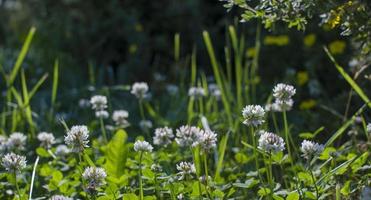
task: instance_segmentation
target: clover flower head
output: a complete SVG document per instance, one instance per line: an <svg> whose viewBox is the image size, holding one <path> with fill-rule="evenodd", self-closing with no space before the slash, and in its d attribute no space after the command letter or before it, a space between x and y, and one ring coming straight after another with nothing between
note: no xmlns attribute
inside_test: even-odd
<svg viewBox="0 0 371 200"><path fill-rule="evenodd" d="M148 84L145 82L137 82L133 84L131 90L131 94L135 95L137 98L142 99L145 97L149 89Z"/></svg>
<svg viewBox="0 0 371 200"><path fill-rule="evenodd" d="M129 116L129 115L128 111L124 110L115 110L112 115L112 119L115 123L117 126L124 127L128 126L129 124L127 120L127 119Z"/></svg>
<svg viewBox="0 0 371 200"><path fill-rule="evenodd" d="M146 141L142 141L138 140L134 143L134 150L137 152L152 152L153 148L151 144Z"/></svg>
<svg viewBox="0 0 371 200"><path fill-rule="evenodd" d="M301 143L301 147L300 150L302 151L303 155L303 157L307 159L311 159L313 156L317 156L318 155L323 151L324 147L323 145L310 141L306 140L305 140Z"/></svg>
<svg viewBox="0 0 371 200"><path fill-rule="evenodd" d="M217 138L217 134L213 131L209 130L204 130L203 132L202 130L198 142L201 147L201 148L204 152L208 152L216 147Z"/></svg>
<svg viewBox="0 0 371 200"><path fill-rule="evenodd" d="M51 148L51 147L55 142L55 138L53 134L51 133L44 132L40 132L37 136L37 138L40 142L41 144L39 145L47 149Z"/></svg>
<svg viewBox="0 0 371 200"><path fill-rule="evenodd" d="M176 85L172 84L168 84L166 87L166 91L171 95L173 96L177 94L179 90L179 87Z"/></svg>
<svg viewBox="0 0 371 200"><path fill-rule="evenodd" d="M67 146L62 144L63 145L58 145L56 148L55 153L57 156L61 156L62 157L70 153L71 151Z"/></svg>
<svg viewBox="0 0 371 200"><path fill-rule="evenodd" d="M2 165L8 172L15 173L19 172L24 168L26 167L26 157L24 156L18 155L14 153L7 153L2 159Z"/></svg>
<svg viewBox="0 0 371 200"><path fill-rule="evenodd" d="M157 164L152 164L151 166L151 170L156 173L158 173L162 172L162 168L161 165Z"/></svg>
<svg viewBox="0 0 371 200"><path fill-rule="evenodd" d="M195 165L193 163L187 162L180 162L180 163L176 165L176 167L179 172L178 174L179 176L178 180L183 180L187 178L187 177L191 177L193 176L191 175L196 173Z"/></svg>
<svg viewBox="0 0 371 200"><path fill-rule="evenodd" d="M6 151L7 147L7 137L2 135L0 135L0 155L1 155Z"/></svg>
<svg viewBox="0 0 371 200"><path fill-rule="evenodd" d="M91 106L90 101L87 99L80 99L78 103L80 108L87 108Z"/></svg>
<svg viewBox="0 0 371 200"><path fill-rule="evenodd" d="M184 200L185 198L184 194L182 193L181 193L177 195L177 200Z"/></svg>
<svg viewBox="0 0 371 200"><path fill-rule="evenodd" d="M61 195L54 195L48 200L74 200L72 198Z"/></svg>
<svg viewBox="0 0 371 200"><path fill-rule="evenodd" d="M166 127L160 128L156 128L155 131L155 136L153 138L153 144L161 146L165 146L165 147L171 143L173 138L174 138L173 130L172 129L165 126Z"/></svg>
<svg viewBox="0 0 371 200"><path fill-rule="evenodd" d="M276 99L274 103L273 104L273 108L274 108L276 112L282 112L291 110L293 106L294 102L292 99L282 100Z"/></svg>
<svg viewBox="0 0 371 200"><path fill-rule="evenodd" d="M13 132L9 137L7 141L7 148L14 150L24 150L26 144L27 136L26 137L23 133L17 132Z"/></svg>
<svg viewBox="0 0 371 200"><path fill-rule="evenodd" d="M86 182L87 180L87 190L88 192L92 192L96 191L96 189L104 184L104 180L106 177L107 176L105 171L103 168L97 167L86 167L82 175L82 177Z"/></svg>
<svg viewBox="0 0 371 200"><path fill-rule="evenodd" d="M275 153L281 151L283 151L285 148L285 143L283 139L279 136L275 134L270 132L262 131L259 139L258 142L259 143L258 148L267 152L271 152Z"/></svg>
<svg viewBox="0 0 371 200"><path fill-rule="evenodd" d="M101 111L106 109L107 107L107 97L105 96L100 95L96 95L92 97L91 96L90 103L92 105L92 109L96 111Z"/></svg>
<svg viewBox="0 0 371 200"><path fill-rule="evenodd" d="M282 101L288 100L292 98L292 96L294 96L296 92L296 90L292 85L282 84L284 83L280 83L276 85L273 90L273 96L277 99L281 100Z"/></svg>
<svg viewBox="0 0 371 200"><path fill-rule="evenodd" d="M265 110L259 105L247 105L244 109L243 107L242 113L244 120L244 122L243 123L248 126L252 126L256 127L263 124L265 121Z"/></svg>
<svg viewBox="0 0 371 200"><path fill-rule="evenodd" d="M153 127L153 125L151 121L149 120L142 120L139 122L139 126L142 130L147 131Z"/></svg>
<svg viewBox="0 0 371 200"><path fill-rule="evenodd" d="M197 127L191 126L185 125L187 126L182 126L176 130L176 138L175 140L179 146L184 147L190 146L194 146L198 145L200 137L202 131L201 129Z"/></svg>
<svg viewBox="0 0 371 200"><path fill-rule="evenodd" d="M189 87L188 94L190 97L194 97L196 99L201 98L205 96L206 96L206 92L205 92L204 88L200 87L191 87L190 89Z"/></svg>
<svg viewBox="0 0 371 200"><path fill-rule="evenodd" d="M68 132L67 130L67 135L66 135L64 140L67 145L72 147L72 151L75 152L82 152L86 146L87 148L88 146L89 131L86 125L77 125L76 126L72 126L72 127Z"/></svg>
<svg viewBox="0 0 371 200"><path fill-rule="evenodd" d="M99 118L105 119L109 117L109 113L105 110L98 110L100 111L96 111L95 114L96 117Z"/></svg>
<svg viewBox="0 0 371 200"><path fill-rule="evenodd" d="M209 89L209 93L218 100L221 98L221 91L218 86L217 84L209 84L208 89Z"/></svg>

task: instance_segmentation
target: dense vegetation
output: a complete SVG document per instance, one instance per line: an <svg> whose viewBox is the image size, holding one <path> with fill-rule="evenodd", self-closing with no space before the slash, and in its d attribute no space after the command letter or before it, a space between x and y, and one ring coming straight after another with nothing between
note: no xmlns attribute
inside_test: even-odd
<svg viewBox="0 0 371 200"><path fill-rule="evenodd" d="M371 37L370 3L366 1L309 1L305 0L257 1L228 0L223 2L185 1L179 6L173 2L152 2L145 6L143 1L127 1L89 2L77 0L53 1L2 0L0 4L2 23L0 27L0 88L2 92L0 103L0 153L2 157L0 175L0 199L47 199L58 200L81 199L271 199L279 200L320 199L371 199L370 150L371 146L370 85L371 75L369 70Z"/></svg>

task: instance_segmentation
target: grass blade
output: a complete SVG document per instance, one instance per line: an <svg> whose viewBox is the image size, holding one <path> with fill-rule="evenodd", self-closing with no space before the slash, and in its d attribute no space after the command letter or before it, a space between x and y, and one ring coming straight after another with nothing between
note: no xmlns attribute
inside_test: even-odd
<svg viewBox="0 0 371 200"><path fill-rule="evenodd" d="M223 165L224 157L227 145L230 132L227 132L227 134L223 136L223 137L220 142L220 144L218 150L218 160L216 169L215 174L215 181L218 182L218 181L221 177L220 178L220 173L222 169Z"/></svg>
<svg viewBox="0 0 371 200"><path fill-rule="evenodd" d="M26 56L32 40L36 29L35 27L32 27L29 32L24 43L22 48L20 54L19 54L15 64L13 67L12 71L11 71L8 83L8 86L11 86L13 83L23 62L23 61Z"/></svg>
<svg viewBox="0 0 371 200"><path fill-rule="evenodd" d="M344 78L350 85L354 90L368 106L369 107L371 108L371 104L369 99L367 96L354 80L347 74L344 70L336 61L327 48L328 47L324 47L324 49L328 56L335 66L336 68Z"/></svg>
<svg viewBox="0 0 371 200"><path fill-rule="evenodd" d="M52 108L54 108L55 103L56 99L58 86L59 72L59 62L57 59L54 64L53 81L52 89L51 104Z"/></svg>
<svg viewBox="0 0 371 200"><path fill-rule="evenodd" d="M230 128L231 127L233 127L232 115L230 106L226 96L225 88L221 77L219 69L220 69L217 61L215 55L214 49L212 45L210 37L207 31L204 31L203 34L204 41L209 55L212 66L216 81L221 91L222 95L221 94L223 105L225 108L227 115Z"/></svg>

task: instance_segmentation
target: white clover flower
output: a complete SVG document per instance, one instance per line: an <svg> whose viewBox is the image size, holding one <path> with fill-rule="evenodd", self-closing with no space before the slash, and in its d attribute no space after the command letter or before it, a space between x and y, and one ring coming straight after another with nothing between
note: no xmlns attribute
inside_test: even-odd
<svg viewBox="0 0 371 200"><path fill-rule="evenodd" d="M90 103L92 105L92 109L96 111L101 111L106 109L107 107L107 100L106 96L98 95L96 95L92 97L91 96Z"/></svg>
<svg viewBox="0 0 371 200"><path fill-rule="evenodd" d="M71 152L69 148L65 145L58 145L56 148L55 153L56 155L62 157L70 153Z"/></svg>
<svg viewBox="0 0 371 200"><path fill-rule="evenodd" d="M177 86L173 84L168 84L166 87L166 91L171 95L173 96L177 94L179 90L178 86Z"/></svg>
<svg viewBox="0 0 371 200"><path fill-rule="evenodd" d="M258 139L258 144L259 142L258 148L267 152L271 152L275 153L281 151L283 151L285 148L285 143L283 139L279 136L273 133L264 131L261 131L259 141Z"/></svg>
<svg viewBox="0 0 371 200"><path fill-rule="evenodd" d="M305 140L301 143L301 147L300 150L302 151L303 155L303 157L307 159L311 159L313 156L317 156L318 155L323 151L324 147L324 146L314 142L306 140Z"/></svg>
<svg viewBox="0 0 371 200"><path fill-rule="evenodd" d="M192 174L195 174L196 172L195 165L193 163L187 162L182 162L178 164L177 163L176 167L179 172L178 174L179 176L178 180L183 180L188 178L186 177L188 177L192 178Z"/></svg>
<svg viewBox="0 0 371 200"><path fill-rule="evenodd" d="M139 140L135 142L134 145L134 150L138 152L152 152L153 148L151 144L146 141L139 141Z"/></svg>
<svg viewBox="0 0 371 200"><path fill-rule="evenodd" d="M205 96L206 96L206 92L205 92L204 88L200 87L191 87L190 89L189 87L188 94L190 97L194 97L196 99L201 98Z"/></svg>
<svg viewBox="0 0 371 200"><path fill-rule="evenodd" d="M51 147L55 142L55 138L52 133L42 132L37 135L38 140L42 143L39 145L47 149L51 148Z"/></svg>
<svg viewBox="0 0 371 200"><path fill-rule="evenodd" d="M87 108L91 106L90 101L87 99L80 99L78 103L80 108Z"/></svg>
<svg viewBox="0 0 371 200"><path fill-rule="evenodd" d="M21 156L13 153L7 153L2 159L2 165L8 172L15 173L19 172L24 168L26 167L26 158L25 156Z"/></svg>
<svg viewBox="0 0 371 200"><path fill-rule="evenodd" d="M87 145L89 141L88 139L89 135L89 131L86 125L78 125L76 126L72 126L71 130L68 131L66 136L65 137L65 142L67 145L72 147L72 151L75 152L82 152L86 146L87 147L89 146Z"/></svg>
<svg viewBox="0 0 371 200"><path fill-rule="evenodd" d="M54 195L48 200L72 200L74 199L61 195Z"/></svg>
<svg viewBox="0 0 371 200"><path fill-rule="evenodd" d="M203 151L207 152L216 147L217 138L217 134L214 132L210 130L204 130L203 132L202 130L198 142L201 147Z"/></svg>
<svg viewBox="0 0 371 200"><path fill-rule="evenodd" d="M296 91L296 90L293 86L281 83L280 83L276 85L273 90L273 96L277 99L282 100L280 101L285 101L290 99L295 95Z"/></svg>
<svg viewBox="0 0 371 200"><path fill-rule="evenodd" d="M137 98L142 99L146 96L149 89L148 84L145 82L137 82L133 84L131 90L131 94L135 95Z"/></svg>
<svg viewBox="0 0 371 200"><path fill-rule="evenodd" d="M264 108L265 111L268 112L280 112L280 109L277 104L273 103L268 103L270 104L266 104Z"/></svg>
<svg viewBox="0 0 371 200"><path fill-rule="evenodd" d="M128 123L127 119L129 116L129 115L128 111L124 110L115 110L112 115L112 119L115 123L117 125L115 126L126 127L129 125L129 121Z"/></svg>
<svg viewBox="0 0 371 200"><path fill-rule="evenodd" d="M105 110L100 110L95 112L95 116L98 118L102 118L105 119L109 117L109 113Z"/></svg>
<svg viewBox="0 0 371 200"><path fill-rule="evenodd" d="M277 113L278 112L288 111L292 109L294 101L291 99L287 99L289 100L282 101L278 99L277 98L273 104L273 107Z"/></svg>
<svg viewBox="0 0 371 200"><path fill-rule="evenodd" d="M209 89L209 93L218 100L221 98L221 91L218 86L217 84L209 84L208 89Z"/></svg>
<svg viewBox="0 0 371 200"><path fill-rule="evenodd" d="M183 194L181 192L178 196L177 194L177 200L184 200L185 198Z"/></svg>
<svg viewBox="0 0 371 200"><path fill-rule="evenodd" d="M151 170L156 173L158 173L162 172L162 168L161 165L157 164L152 164L151 166Z"/></svg>
<svg viewBox="0 0 371 200"><path fill-rule="evenodd" d="M105 171L103 168L97 167L86 167L82 175L82 177L86 182L87 180L87 190L90 192L92 192L96 190L96 189L104 184L104 180L106 177L107 176Z"/></svg>
<svg viewBox="0 0 371 200"><path fill-rule="evenodd" d="M263 124L265 121L265 110L259 105L247 105L244 109L243 107L242 113L244 120L244 122L243 123L248 126L252 126L256 127Z"/></svg>
<svg viewBox="0 0 371 200"><path fill-rule="evenodd" d="M155 136L153 138L153 144L166 147L167 145L171 143L173 138L174 138L173 130L172 129L165 126L166 127L160 128L155 129Z"/></svg>
<svg viewBox="0 0 371 200"><path fill-rule="evenodd" d="M175 141L177 142L179 146L184 147L190 146L194 146L198 145L198 144L202 130L197 127L191 126L185 125L187 126L182 126L178 129L176 131L176 137Z"/></svg>
<svg viewBox="0 0 371 200"><path fill-rule="evenodd" d="M17 132L13 132L9 137L7 141L7 148L11 149L12 150L24 150L26 144L27 136L26 137L23 133Z"/></svg>
<svg viewBox="0 0 371 200"><path fill-rule="evenodd" d="M7 147L7 137L6 137L2 135L0 135L0 155L1 155L6 151Z"/></svg>
<svg viewBox="0 0 371 200"><path fill-rule="evenodd" d="M141 120L139 123L140 128L143 130L147 131L147 130L152 128L153 126L152 122L149 120Z"/></svg>

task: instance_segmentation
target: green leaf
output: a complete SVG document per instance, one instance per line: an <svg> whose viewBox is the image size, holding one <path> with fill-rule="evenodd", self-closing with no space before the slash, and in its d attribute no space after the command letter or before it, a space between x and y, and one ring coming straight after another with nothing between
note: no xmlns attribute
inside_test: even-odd
<svg viewBox="0 0 371 200"><path fill-rule="evenodd" d="M244 188L251 188L258 184L259 182L259 181L253 178L251 178L247 180L246 179L245 183L233 183L234 188L235 187Z"/></svg>
<svg viewBox="0 0 371 200"><path fill-rule="evenodd" d="M300 197L298 193L297 192L293 192L291 193L287 196L286 200L299 200Z"/></svg>
<svg viewBox="0 0 371 200"><path fill-rule="evenodd" d="M346 182L340 191L341 194L347 196L350 194L350 185L351 181L346 181Z"/></svg>
<svg viewBox="0 0 371 200"><path fill-rule="evenodd" d="M113 138L109 142L104 150L104 154L105 154L107 160L105 164L105 169L106 169L109 176L112 176L116 178L120 178L124 173L126 162L128 155L128 148L126 144L127 138L127 134L124 130L120 129L116 133Z"/></svg>
<svg viewBox="0 0 371 200"><path fill-rule="evenodd" d="M130 194L123 194L123 196L122 200L139 200L139 197L136 195L132 193L128 193Z"/></svg>

